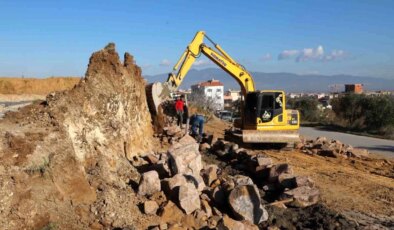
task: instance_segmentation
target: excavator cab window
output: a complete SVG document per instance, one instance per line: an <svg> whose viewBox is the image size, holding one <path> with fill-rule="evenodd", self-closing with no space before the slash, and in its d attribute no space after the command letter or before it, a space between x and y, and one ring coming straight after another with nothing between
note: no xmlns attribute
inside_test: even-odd
<svg viewBox="0 0 394 230"><path fill-rule="evenodd" d="M260 117L263 122L270 122L275 117L282 114L283 112L283 97L282 93L278 92L265 92L261 94L261 105L260 107L261 109L259 113Z"/></svg>

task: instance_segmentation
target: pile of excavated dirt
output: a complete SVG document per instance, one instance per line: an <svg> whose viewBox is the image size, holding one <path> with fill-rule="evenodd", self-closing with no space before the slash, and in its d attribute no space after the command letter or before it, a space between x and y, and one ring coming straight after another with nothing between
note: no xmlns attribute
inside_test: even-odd
<svg viewBox="0 0 394 230"><path fill-rule="evenodd" d="M60 91L72 89L79 82L81 78L77 77L53 77L41 79L39 78L22 78L4 77L0 77L0 94L5 94L7 95L12 94L16 94L46 95L51 92L56 91Z"/></svg>
<svg viewBox="0 0 394 230"><path fill-rule="evenodd" d="M155 217L141 214L136 205L139 199L130 187L132 181L138 182L140 175L128 161L135 156L151 152L155 146L151 121L146 102L145 87L140 68L135 64L132 56L126 52L123 63L121 62L113 44L109 45L91 56L85 78L75 87L69 91L49 94L46 100L25 107L16 112L7 113L0 122L0 225L5 229L40 229L46 227L56 227L60 229L109 229L119 227L128 227L142 230L155 221Z"/></svg>

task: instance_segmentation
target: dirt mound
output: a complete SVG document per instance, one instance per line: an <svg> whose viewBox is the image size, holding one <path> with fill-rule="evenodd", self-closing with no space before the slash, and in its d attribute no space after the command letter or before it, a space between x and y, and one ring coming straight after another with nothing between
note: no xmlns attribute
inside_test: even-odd
<svg viewBox="0 0 394 230"><path fill-rule="evenodd" d="M39 229L43 227L55 226L61 229L72 229L130 227L145 228L149 222L154 222L154 217L143 217L135 203L137 198L129 185L132 180L139 181L139 175L128 160L138 155L152 151L154 144L152 127L145 96L145 84L139 67L135 65L133 58L128 52L124 56L124 62L121 62L113 44L108 46L92 55L85 78L72 90L48 95L46 101L25 107L19 111L6 114L5 119L0 122L0 179L0 225L6 229Z"/></svg>
<svg viewBox="0 0 394 230"><path fill-rule="evenodd" d="M2 77L0 80L0 94L27 94L46 95L51 92L56 91L60 91L72 89L80 81L80 77L52 77L43 79L35 78L20 78Z"/></svg>

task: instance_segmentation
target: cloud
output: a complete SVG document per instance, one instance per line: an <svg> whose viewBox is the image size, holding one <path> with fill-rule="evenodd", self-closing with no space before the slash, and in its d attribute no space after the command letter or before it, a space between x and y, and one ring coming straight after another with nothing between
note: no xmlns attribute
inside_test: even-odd
<svg viewBox="0 0 394 230"><path fill-rule="evenodd" d="M266 53L262 58L263 63L264 62L273 60L272 59L272 55L270 53Z"/></svg>
<svg viewBox="0 0 394 230"><path fill-rule="evenodd" d="M211 62L210 61L205 59L200 59L202 60L196 60L193 64L193 66L205 66L210 65L213 63Z"/></svg>
<svg viewBox="0 0 394 230"><path fill-rule="evenodd" d="M330 61L346 58L348 56L346 52L342 50L334 50L329 54L324 56L324 61Z"/></svg>
<svg viewBox="0 0 394 230"><path fill-rule="evenodd" d="M171 64L171 63L168 59L164 59L160 62L160 66L170 66Z"/></svg>
<svg viewBox="0 0 394 230"><path fill-rule="evenodd" d="M296 56L297 54L298 56L299 51L297 50L285 50L281 52L278 56L278 60L281 60L291 58Z"/></svg>
<svg viewBox="0 0 394 230"><path fill-rule="evenodd" d="M296 58L296 61L299 62L310 60L321 60L324 56L324 51L323 46L320 45L316 48L306 48L302 50Z"/></svg>
<svg viewBox="0 0 394 230"><path fill-rule="evenodd" d="M315 48L305 48L301 50L285 50L281 52L278 56L278 60L288 59L295 58L296 63L297 62L314 61L321 61L325 62L337 60L346 58L347 57L347 53L345 51L341 50L333 50L327 54L326 54L324 49L322 45L320 45Z"/></svg>

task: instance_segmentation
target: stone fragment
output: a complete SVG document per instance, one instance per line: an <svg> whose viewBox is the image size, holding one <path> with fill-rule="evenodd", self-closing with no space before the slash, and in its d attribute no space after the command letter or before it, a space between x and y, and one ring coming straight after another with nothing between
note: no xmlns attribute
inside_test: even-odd
<svg viewBox="0 0 394 230"><path fill-rule="evenodd" d="M168 228L168 224L166 223L161 223L159 226L160 230L167 230Z"/></svg>
<svg viewBox="0 0 394 230"><path fill-rule="evenodd" d="M208 150L212 147L207 143L203 143L199 145L199 150L203 152L209 151Z"/></svg>
<svg viewBox="0 0 394 230"><path fill-rule="evenodd" d="M279 164L275 165L274 166L270 168L269 173L268 181L271 183L277 183L278 181L279 175L283 173L292 174L293 172L291 168L288 164L284 163L283 164Z"/></svg>
<svg viewBox="0 0 394 230"><path fill-rule="evenodd" d="M241 220L247 220L255 224L258 224L268 219L268 214L261 204L260 195L258 190L255 185L242 185L238 186L232 190L228 198L230 207L231 207L236 217Z"/></svg>
<svg viewBox="0 0 394 230"><path fill-rule="evenodd" d="M239 148L233 152L236 153L238 155L248 155L247 152L247 150L243 148Z"/></svg>
<svg viewBox="0 0 394 230"><path fill-rule="evenodd" d="M208 217L206 213L202 210L196 210L193 214L194 218L198 220L199 221L206 222L208 219Z"/></svg>
<svg viewBox="0 0 394 230"><path fill-rule="evenodd" d="M167 178L163 180L163 186L167 193L169 193L173 192L174 188L178 187L179 186L183 185L187 183L187 180L184 174L179 173L170 178Z"/></svg>
<svg viewBox="0 0 394 230"><path fill-rule="evenodd" d="M212 209L209 204L208 201L204 200L201 200L201 204L202 212L203 210L206 214L208 218L212 216Z"/></svg>
<svg viewBox="0 0 394 230"><path fill-rule="evenodd" d="M212 216L214 217L209 218L207 224L208 228L211 229L217 229L218 222L220 221L221 217L217 216Z"/></svg>
<svg viewBox="0 0 394 230"><path fill-rule="evenodd" d="M163 223L177 223L181 221L184 215L184 214L180 208L178 208L178 206L171 201L168 201L167 203L162 209L159 215L162 222Z"/></svg>
<svg viewBox="0 0 394 230"><path fill-rule="evenodd" d="M314 187L314 182L310 177L306 176L295 176L287 174L283 174L279 176L279 183L285 188L293 189L293 188L305 186Z"/></svg>
<svg viewBox="0 0 394 230"><path fill-rule="evenodd" d="M223 219L219 222L218 227L218 229L235 230L258 230L259 228L255 225L254 225L247 221L237 221L231 218L227 215L224 215Z"/></svg>
<svg viewBox="0 0 394 230"><path fill-rule="evenodd" d="M310 187L314 187L315 183L314 182L310 177L306 176L296 176L295 179L295 183L297 187L307 186Z"/></svg>
<svg viewBox="0 0 394 230"><path fill-rule="evenodd" d="M261 154L260 154L256 156L256 161L257 159L258 166L268 167L272 165L273 163L272 158L269 157Z"/></svg>
<svg viewBox="0 0 394 230"><path fill-rule="evenodd" d="M317 137L314 142L315 146L317 144L321 144L322 145L328 142L326 137Z"/></svg>
<svg viewBox="0 0 394 230"><path fill-rule="evenodd" d="M223 216L222 212L217 209L216 207L212 207L213 214L216 216L222 217Z"/></svg>
<svg viewBox="0 0 394 230"><path fill-rule="evenodd" d="M301 142L296 142L295 145L295 149L300 149L304 148L304 144Z"/></svg>
<svg viewBox="0 0 394 230"><path fill-rule="evenodd" d="M159 177L157 172L155 171L149 171L144 173L143 172L141 179L138 190L138 194L141 195L151 195L157 192L161 191L161 186Z"/></svg>
<svg viewBox="0 0 394 230"><path fill-rule="evenodd" d="M177 142L172 145L169 150L169 157L171 164L171 170L173 174L181 173L186 174L199 174L202 168L201 155L198 150L199 146L196 142L195 139L188 135L186 135Z"/></svg>
<svg viewBox="0 0 394 230"><path fill-rule="evenodd" d="M157 211L159 207L157 203L154 201L146 201L144 204L144 213L147 214L156 214Z"/></svg>
<svg viewBox="0 0 394 230"><path fill-rule="evenodd" d="M180 207L184 210L186 214L189 214L196 210L200 208L201 203L199 198L199 194L196 188L192 184L188 183L179 187L179 192L178 199Z"/></svg>
<svg viewBox="0 0 394 230"><path fill-rule="evenodd" d="M317 203L319 199L320 191L316 188L312 188L308 186L301 186L303 187L298 187L294 189L286 191L280 196L282 200L291 198L295 199L291 202L287 204L294 207L306 207Z"/></svg>
<svg viewBox="0 0 394 230"><path fill-rule="evenodd" d="M174 136L179 133L181 132L181 130L179 126L174 126L176 125L172 126L171 126L163 128L164 132L165 130L166 135L170 136Z"/></svg>
<svg viewBox="0 0 394 230"><path fill-rule="evenodd" d="M154 154L149 154L144 158L151 164L157 164L159 160Z"/></svg>
<svg viewBox="0 0 394 230"><path fill-rule="evenodd" d="M185 177L187 180L187 182L193 184L198 191L200 192L204 190L205 186L205 184L203 178L198 174L193 174L195 175L190 174L186 174Z"/></svg>
<svg viewBox="0 0 394 230"><path fill-rule="evenodd" d="M250 177L242 175L235 175L232 179L234 183L234 185L235 187L241 185L252 185L254 184L252 179Z"/></svg>
<svg viewBox="0 0 394 230"><path fill-rule="evenodd" d="M213 181L217 179L217 175L218 167L217 165L207 165L202 172L202 176L207 186L209 186L211 185Z"/></svg>
<svg viewBox="0 0 394 230"><path fill-rule="evenodd" d="M239 149L239 145L235 143L232 143L230 151L231 150L233 152L237 151Z"/></svg>
<svg viewBox="0 0 394 230"><path fill-rule="evenodd" d="M369 153L368 150L359 148L354 148L350 151L348 151L348 155L351 157L362 158L362 157L367 158L369 157Z"/></svg>

